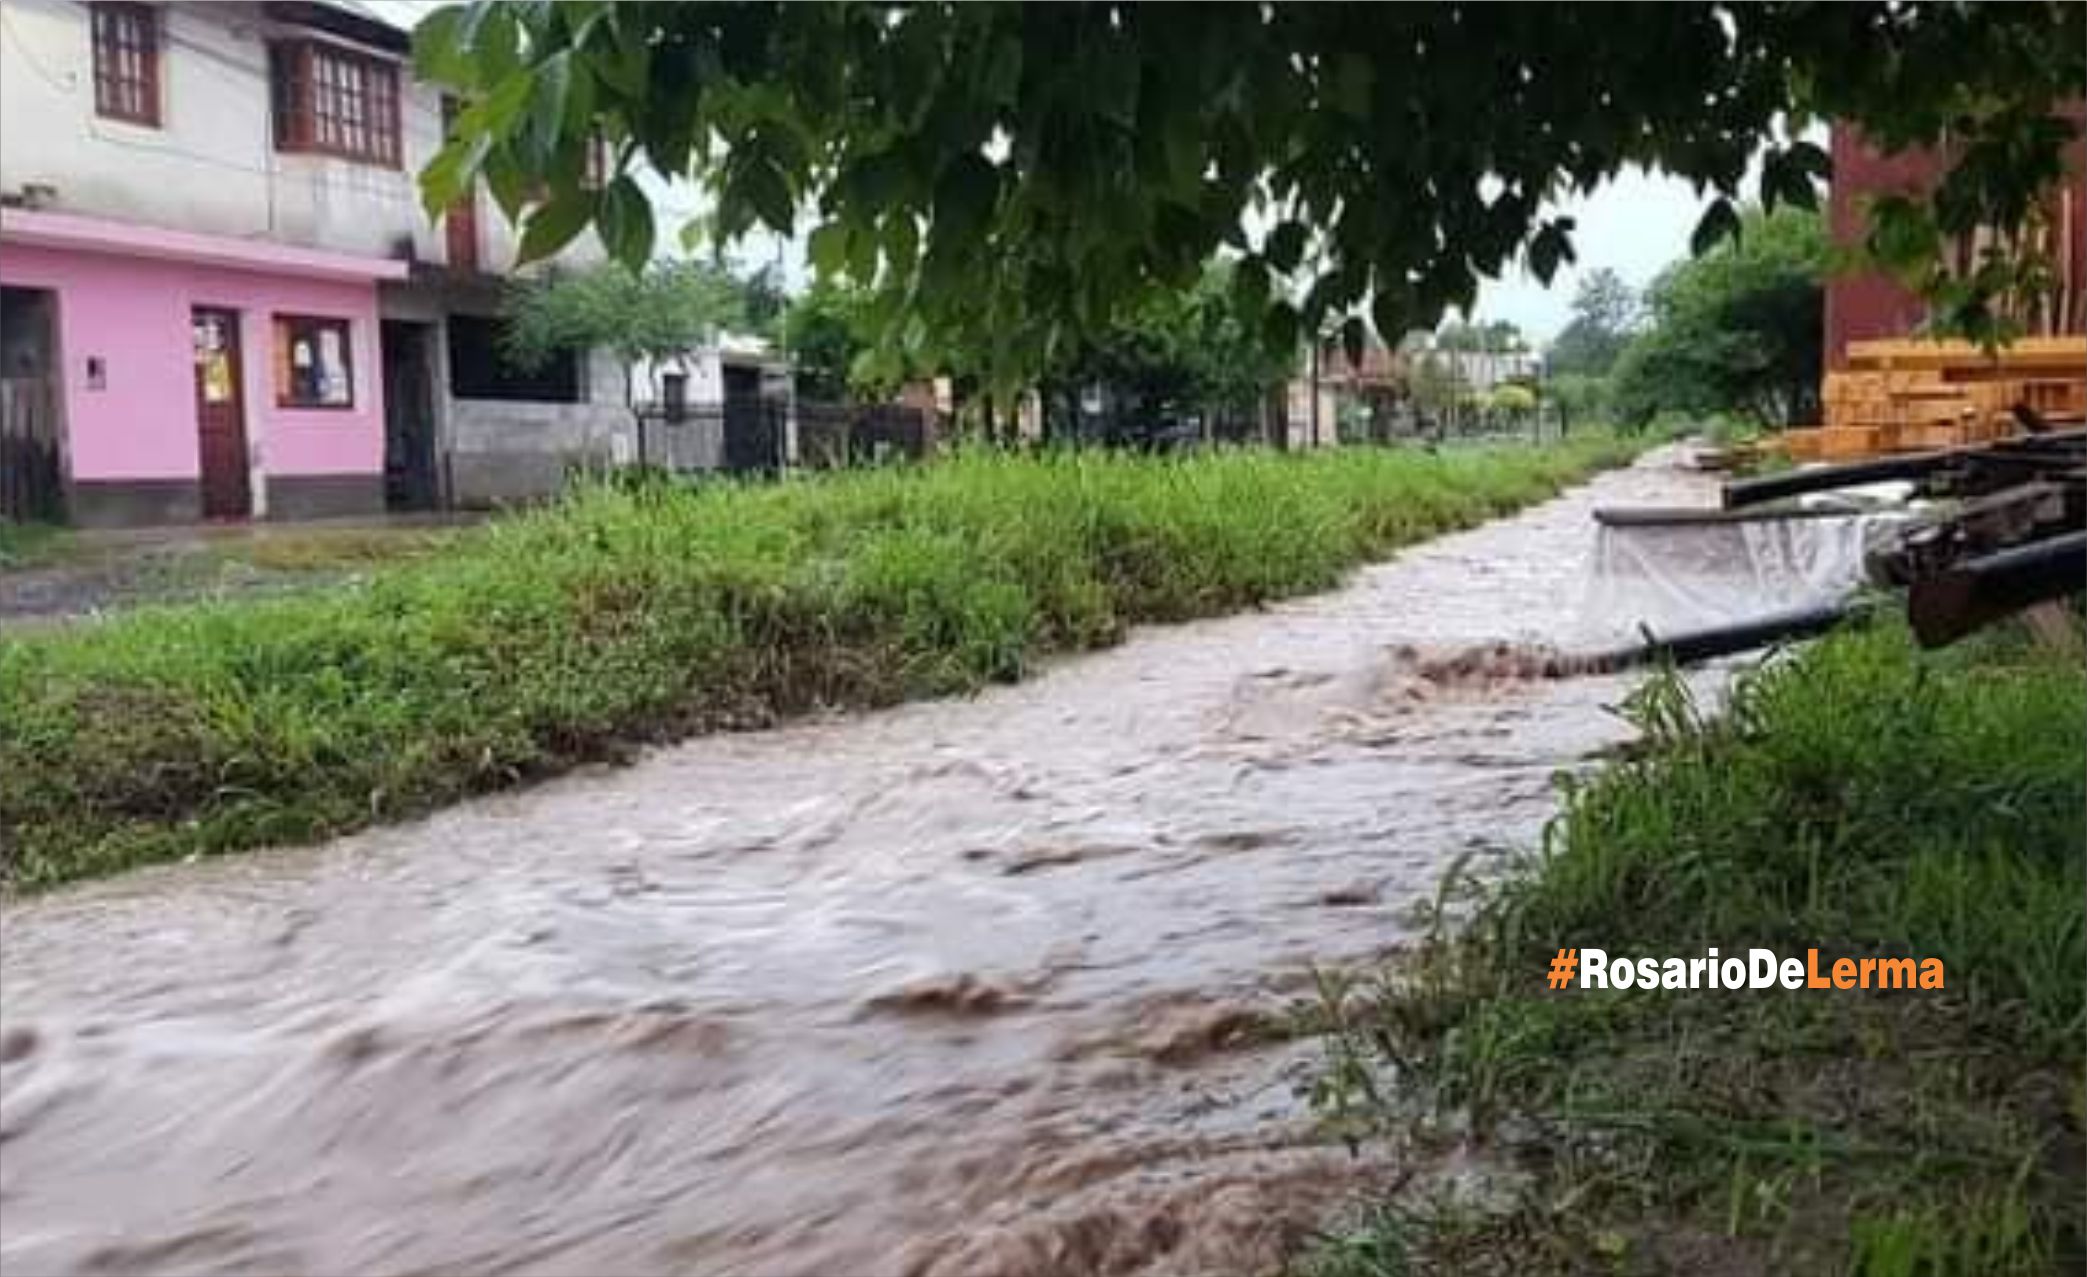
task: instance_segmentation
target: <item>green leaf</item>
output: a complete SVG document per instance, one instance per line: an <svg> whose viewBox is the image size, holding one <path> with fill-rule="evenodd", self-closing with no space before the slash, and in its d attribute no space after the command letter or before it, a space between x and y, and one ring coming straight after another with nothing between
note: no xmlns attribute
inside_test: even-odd
<svg viewBox="0 0 2087 1277"><path fill-rule="evenodd" d="M496 84L521 71L521 34L514 5L482 2L473 5L462 34L468 44L470 55L479 72L478 81L484 84Z"/></svg>
<svg viewBox="0 0 2087 1277"><path fill-rule="evenodd" d="M993 211L999 188L999 176L995 167L981 155L969 152L953 161L943 172L935 188L934 209L938 236L945 231L960 235L970 234L982 227Z"/></svg>
<svg viewBox="0 0 2087 1277"><path fill-rule="evenodd" d="M910 275L917 263L919 247L919 226L912 213L901 209L889 218L885 238L885 252L893 271L902 278Z"/></svg>
<svg viewBox="0 0 2087 1277"><path fill-rule="evenodd" d="M1127 37L1119 34L1092 56L1086 66L1076 69L1088 86L1087 100L1101 117L1127 129L1136 126L1141 67L1139 47Z"/></svg>
<svg viewBox="0 0 2087 1277"><path fill-rule="evenodd" d="M1351 316L1341 326L1340 337L1346 359L1351 368L1361 368L1366 348L1367 332L1364 320L1359 316Z"/></svg>
<svg viewBox="0 0 2087 1277"><path fill-rule="evenodd" d="M548 156L554 147L565 122L568 95L572 79L572 61L570 50L561 50L539 64L535 71L528 109L529 122L540 155Z"/></svg>
<svg viewBox="0 0 2087 1277"><path fill-rule="evenodd" d="M1015 34L1005 33L995 39L986 69L983 87L997 105L1010 106L1018 99L1024 54L1022 42Z"/></svg>
<svg viewBox="0 0 2087 1277"><path fill-rule="evenodd" d="M1334 58L1331 91L1331 103L1338 112L1353 119L1367 120L1371 117L1375 70L1366 56L1354 52L1345 52Z"/></svg>
<svg viewBox="0 0 2087 1277"><path fill-rule="evenodd" d="M412 32L412 65L417 78L457 87L467 86L475 81L476 68L463 39L465 21L470 11L468 5L448 5L423 17Z"/></svg>
<svg viewBox="0 0 2087 1277"><path fill-rule="evenodd" d="M617 178L602 192L597 219L597 229L610 256L633 270L642 269L651 256L655 233L654 221L649 201L633 177L626 174Z"/></svg>
<svg viewBox="0 0 2087 1277"><path fill-rule="evenodd" d="M1371 319L1381 341L1388 347L1396 347L1409 324L1408 314L1409 300L1400 293L1388 290L1380 290L1371 301Z"/></svg>
<svg viewBox="0 0 2087 1277"><path fill-rule="evenodd" d="M534 183L528 172L513 157L507 147L492 148L484 158L481 171L496 203L510 222L516 221L533 193Z"/></svg>
<svg viewBox="0 0 2087 1277"><path fill-rule="evenodd" d="M517 253L517 266L547 258L561 250L581 233L597 215L596 200L590 192L574 190L557 193L551 200L531 211L525 224ZM606 221L605 200L601 214ZM602 237L607 243L608 235L605 229Z"/></svg>
<svg viewBox="0 0 2087 1277"><path fill-rule="evenodd" d="M1267 271L1260 258L1251 256L1240 260L1234 267L1231 288L1234 303L1244 318L1252 319L1259 316L1266 306L1269 293L1269 281Z"/></svg>
<svg viewBox="0 0 2087 1277"><path fill-rule="evenodd" d="M1720 197L1709 206L1693 231L1690 241L1691 255L1701 257L1727 239L1736 239L1740 231L1740 219L1729 198Z"/></svg>
<svg viewBox="0 0 2087 1277"><path fill-rule="evenodd" d="M490 139L482 133L458 138L445 143L422 171L420 181L422 205L431 221L440 217L470 191L473 179L489 149Z"/></svg>
<svg viewBox="0 0 2087 1277"><path fill-rule="evenodd" d="M506 141L512 134L533 91L533 79L527 72L517 72L499 83L490 94L467 107L457 119L457 132L465 135L480 133L488 135L492 141Z"/></svg>
<svg viewBox="0 0 2087 1277"><path fill-rule="evenodd" d="M1278 301L1265 310L1261 325L1261 334L1264 345L1270 352L1287 351L1295 346L1299 329L1299 316L1295 307L1286 301Z"/></svg>
<svg viewBox="0 0 2087 1277"><path fill-rule="evenodd" d="M1817 208L1818 195L1814 175L1823 175L1831 166L1824 153L1813 144L1800 142L1784 150L1770 153L1764 158L1759 181L1760 199L1764 209L1771 212L1780 204L1809 210Z"/></svg>
<svg viewBox="0 0 2087 1277"><path fill-rule="evenodd" d="M1265 253L1270 266L1278 272L1286 274L1296 269L1302 261L1307 242L1307 229L1302 223L1293 220L1280 223L1270 234L1266 243Z"/></svg>
<svg viewBox="0 0 2087 1277"><path fill-rule="evenodd" d="M837 276L845 270L847 242L845 225L839 222L827 222L814 229L807 239L807 258L821 277Z"/></svg>
<svg viewBox="0 0 2087 1277"><path fill-rule="evenodd" d="M590 46L589 63L594 74L613 91L627 98L642 99L649 85L652 48L645 25L650 20L642 8L612 6L607 12L612 38L606 45L598 41Z"/></svg>
<svg viewBox="0 0 2087 1277"><path fill-rule="evenodd" d="M1549 285L1562 261L1568 263L1577 260L1569 232L1573 224L1572 219L1564 218L1547 222L1532 240L1528 252L1530 269L1542 284Z"/></svg>
<svg viewBox="0 0 2087 1277"><path fill-rule="evenodd" d="M737 197L753 209L760 220L780 235L792 234L794 218L794 201L783 173L775 164L764 156L757 156L737 169L733 186Z"/></svg>

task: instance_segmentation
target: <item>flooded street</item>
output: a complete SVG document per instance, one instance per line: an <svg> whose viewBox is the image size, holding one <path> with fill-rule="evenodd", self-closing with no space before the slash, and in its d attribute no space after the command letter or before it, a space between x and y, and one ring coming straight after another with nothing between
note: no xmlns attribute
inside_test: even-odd
<svg viewBox="0 0 2087 1277"><path fill-rule="evenodd" d="M323 846L131 875L6 908L0 1058L0 1268L9 1273L1006 1273L1248 1270L1271 1261L1326 1207L1381 1170L1313 1140L1297 1091L1310 1047L1255 1045L1257 1024L1304 991L1307 964L1363 957L1399 943L1450 861L1530 846L1553 809L1551 777L1625 735L1610 713L1630 678L1431 682L1422 662L1484 641L1568 641L1583 623L1597 504L1709 504L1714 484L1661 456L1516 517L1419 547L1330 593L1249 615L1159 630L979 697L684 743L622 770L590 772Z"/></svg>

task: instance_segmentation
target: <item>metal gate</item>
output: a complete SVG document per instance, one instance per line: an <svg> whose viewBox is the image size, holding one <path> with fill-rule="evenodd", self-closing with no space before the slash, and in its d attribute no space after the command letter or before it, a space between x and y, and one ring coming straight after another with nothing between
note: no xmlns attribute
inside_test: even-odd
<svg viewBox="0 0 2087 1277"><path fill-rule="evenodd" d="M57 521L63 517L63 488L59 452L57 400L49 381L40 377L0 379L0 519L19 521Z"/></svg>
<svg viewBox="0 0 2087 1277"><path fill-rule="evenodd" d="M918 408L900 405L858 405L799 401L796 407L799 463L810 469L826 469L903 460L918 460L926 455L928 443L927 414Z"/></svg>
<svg viewBox="0 0 2087 1277"><path fill-rule="evenodd" d="M784 437L782 405L775 401L749 397L728 396L723 406L723 469L735 473L774 473L780 471L784 462Z"/></svg>

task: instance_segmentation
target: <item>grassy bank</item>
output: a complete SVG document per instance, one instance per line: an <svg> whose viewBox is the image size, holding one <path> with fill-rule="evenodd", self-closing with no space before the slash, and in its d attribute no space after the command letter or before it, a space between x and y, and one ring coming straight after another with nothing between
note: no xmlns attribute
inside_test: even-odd
<svg viewBox="0 0 2087 1277"><path fill-rule="evenodd" d="M1017 678L1041 655L1113 643L1130 623L1210 615L1332 585L1354 563L1540 499L1627 450L1605 437L1554 448L1455 452L1351 450L1306 456L1236 453L1176 461L1087 454L1030 459L976 455L910 471L878 471L784 486L589 491L557 507L459 534L433 557L375 573L359 584L286 598L143 610L93 625L0 641L0 846L13 885L38 886L167 858L319 837L625 752L633 742L760 722L812 707L876 705Z"/></svg>
<svg viewBox="0 0 2087 1277"><path fill-rule="evenodd" d="M2087 669L2004 633L1944 654L1918 654L1896 627L1835 638L1743 682L1726 717L1706 723L1676 680L1654 679L1630 704L1647 746L1572 792L1541 860L1465 901L1465 920L1371 982L1332 986L1323 1009L1333 1050L1321 1101L1353 1134L1447 1141L1477 1131L1502 1169L1485 1192L1412 1186L1302 1265L1320 1277L1418 1273L1848 1273L1870 1277L2078 1272L2087 1253L2082 1131L2087 1122L2087 868ZM1702 956L1711 946L1727 957L1760 945L1784 955L1941 957L1946 991L1547 991L1545 970L1560 947L1599 947L1616 956Z"/></svg>

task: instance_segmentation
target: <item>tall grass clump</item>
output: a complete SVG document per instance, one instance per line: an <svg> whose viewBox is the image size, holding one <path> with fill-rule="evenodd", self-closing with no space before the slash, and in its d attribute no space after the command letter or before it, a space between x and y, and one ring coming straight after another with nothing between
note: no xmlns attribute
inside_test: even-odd
<svg viewBox="0 0 2087 1277"><path fill-rule="evenodd" d="M1528 1174L1523 1190L1475 1210L1469 1201L1390 1203L1361 1230L1314 1258L1322 1273L1367 1273L1358 1256L1392 1256L1396 1272L1683 1271L1718 1253L1739 1271L1844 1273L1873 1277L2078 1271L2087 1254L2087 845L2087 674L2075 656L2038 649L2004 631L1945 653L1919 653L1898 624L1832 638L1741 678L1722 715L1705 716L1672 675L1652 678L1625 707L1645 736L1638 751L1569 790L1541 857L1477 893L1460 927L1436 935L1374 981L1334 986L1328 1022L1337 1066L1321 1096L1346 1122L1413 1130L1451 1115L1494 1137L1505 1161ZM1547 990L1544 972L1561 947L1640 957L1739 955L1760 946L1784 956L1942 958L1946 990Z"/></svg>
<svg viewBox="0 0 2087 1277"><path fill-rule="evenodd" d="M1019 678L1041 655L1115 642L1130 624L1217 614L1332 585L1356 562L1534 501L1628 451L1612 439L1594 436L1560 447L1433 454L1360 450L1302 456L1243 452L1171 460L1076 452L1031 458L975 453L936 464L767 486L590 488L557 505L456 535L431 556L371 573L363 582L286 597L157 608L0 642L0 867L16 887L38 886L170 857L317 838L700 730L756 724L819 706L872 706Z"/></svg>

